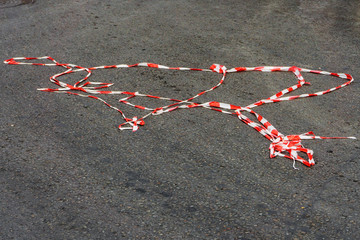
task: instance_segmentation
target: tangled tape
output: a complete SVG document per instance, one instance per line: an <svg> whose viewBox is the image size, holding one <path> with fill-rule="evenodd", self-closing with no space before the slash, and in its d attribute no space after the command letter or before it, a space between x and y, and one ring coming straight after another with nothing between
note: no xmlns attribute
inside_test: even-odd
<svg viewBox="0 0 360 240"><path fill-rule="evenodd" d="M158 115L178 109L201 107L236 116L245 123L256 130L271 142L269 149L271 158L278 156L285 157L302 163L307 166L311 166L315 164L313 157L313 150L303 147L300 140L309 139L355 139L355 137L326 137L316 136L312 131L298 135L283 135L266 119L252 110L254 107L269 103L273 103L301 98L317 96L322 95L337 90L350 84L353 80L351 75L343 73L333 73L325 71L312 70L301 68L295 66L289 67L259 66L261 67L240 67L228 69L224 65L214 64L208 69L204 69L181 67L172 67L151 63L139 63L131 65L122 64L118 65L101 66L86 68L72 64L60 63L48 56L31 58L23 57L12 58L4 61L7 64L19 65L20 64L46 66L59 66L68 70L50 77L50 81L57 85L59 88L42 88L37 90L48 92L66 93L78 96L92 98L100 101L121 114L125 122L119 125L120 130L129 129L133 131L137 131L139 127L145 124L144 119L152 115ZM131 67L146 67L162 69L193 71L215 72L222 75L221 79L216 85L211 88L201 92L190 98L183 100L150 95L137 92L117 91L103 90L113 85L112 83L93 82L87 81L93 70L101 69L120 68L129 68ZM219 87L224 81L227 73L243 72L246 71L277 72L292 72L297 77L298 83L283 90L268 98L257 101L245 107L213 101L202 103L193 102L196 98ZM348 81L336 87L310 94L304 94L285 97L284 95L293 91L309 83L305 81L300 72L326 75L338 77ZM93 96L102 94L119 94L128 96L119 100L120 102L149 112L142 117L137 117L127 118L123 111L107 102L99 97ZM155 108L150 108L130 103L129 100L135 97L145 97L170 101L171 104ZM58 80L60 76L82 71L87 71L87 76L72 85ZM44 63L22 62L17 60L37 60L35 59L49 60L54 63ZM258 122L253 121L244 114L244 111L252 114L257 118ZM307 160L300 156L299 153L303 153L307 155Z"/></svg>

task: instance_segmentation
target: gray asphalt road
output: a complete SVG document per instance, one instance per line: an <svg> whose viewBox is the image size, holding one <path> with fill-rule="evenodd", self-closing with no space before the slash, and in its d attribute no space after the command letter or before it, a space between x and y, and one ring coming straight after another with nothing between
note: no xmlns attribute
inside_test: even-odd
<svg viewBox="0 0 360 240"><path fill-rule="evenodd" d="M47 78L63 70L58 67L18 66L0 64L1 85L0 231L0 239L306 239L356 239L360 236L359 195L359 140L326 140L304 141L304 146L314 149L315 166L310 169L298 163L295 171L290 160L283 158L269 159L269 141L234 117L203 109L182 110L149 118L139 132L120 131L116 128L122 121L121 117L98 102L90 99L36 91L40 87L54 87ZM34 57L48 55L63 63L71 63L86 67L124 63L153 62L166 65L206 68L217 62L230 67L267 65L290 66L349 73L356 79L360 77L360 5L358 1L138 1L74 1L30 1L2 0L0 4L0 50L2 60L19 56ZM298 134L313 130L319 136L359 136L359 85L356 81L349 86L324 96L262 106L255 109L285 134ZM184 98L214 85L219 79L219 75L212 73L164 71L137 69L95 71L92 81L113 82L116 89L145 92L179 98ZM244 105L271 95L295 82L294 76L286 73L241 73L228 76L225 85L198 101L214 100L240 105ZM315 92L339 85L342 79L304 74L306 80L312 83L297 93ZM131 108L122 107L130 116L141 113ZM118 98L110 96L109 101L116 104ZM77 81L75 74L68 82Z"/></svg>

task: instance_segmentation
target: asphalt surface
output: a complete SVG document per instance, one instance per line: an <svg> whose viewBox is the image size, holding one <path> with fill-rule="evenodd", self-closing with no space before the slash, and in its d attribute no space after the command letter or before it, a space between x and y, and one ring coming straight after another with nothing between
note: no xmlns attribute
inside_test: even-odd
<svg viewBox="0 0 360 240"><path fill-rule="evenodd" d="M316 165L310 168L297 163L298 171L292 168L293 161L283 158L269 159L269 141L234 117L203 109L180 110L147 119L145 125L136 132L118 130L117 126L123 122L120 116L97 101L61 94L38 92L37 87L54 87L47 78L63 70L58 67L20 66L0 64L1 93L0 224L0 239L357 239L360 235L359 195L360 191L359 140L309 140L302 143L313 150ZM359 136L359 85L357 81L360 75L360 3L356 1L137 1L77 1L73 0L55 1L0 1L0 49L2 60L14 57L36 57L48 55L61 62L88 67L125 63L151 62L172 66L207 68L216 62L231 67L268 65L293 66L351 74L356 80L350 86L323 96L261 106L255 110L264 116L281 132L287 135L312 131L321 136ZM137 69L95 71L92 80L115 83L113 89L151 93L169 97L184 98L214 85L219 79L219 74L210 73ZM225 84L198 101L213 100L240 105L248 104L271 95L295 82L295 77L289 73L241 73L228 76ZM337 78L303 75L312 85L293 93L315 92L339 85L343 80ZM131 117L142 113L131 108L122 107ZM106 98L117 105L117 96ZM68 82L74 82L82 76L75 76Z"/></svg>

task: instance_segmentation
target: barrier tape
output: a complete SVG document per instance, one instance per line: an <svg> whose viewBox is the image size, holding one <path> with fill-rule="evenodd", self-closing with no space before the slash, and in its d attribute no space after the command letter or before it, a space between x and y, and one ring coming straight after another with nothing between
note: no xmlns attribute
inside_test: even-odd
<svg viewBox="0 0 360 240"><path fill-rule="evenodd" d="M186 109L200 107L235 116L248 125L256 130L271 142L270 147L270 159L279 156L291 159L295 162L298 161L309 167L315 164L313 157L313 150L303 147L300 140L311 139L357 139L354 137L326 137L316 136L312 131L298 135L285 135L281 133L266 119L252 110L252 108L265 104L323 95L347 86L354 80L351 75L343 73L334 73L325 71L311 70L294 66L290 67L278 66L240 67L228 69L224 65L214 64L208 69L204 69L183 67L170 67L153 63L138 63L131 65L124 64L92 67L88 68L66 63L60 63L48 56L42 57L19 57L8 59L3 62L7 64L18 65L59 66L68 69L65 71L54 75L50 77L50 81L58 86L58 88L39 88L40 91L48 92L65 93L82 97L92 98L100 101L110 108L115 110L121 114L125 122L119 125L120 130L131 129L129 130L136 131L145 124L144 119L153 115L158 115L180 109ZM173 70L214 72L222 75L220 81L214 86L187 99L183 100L157 96L137 92L119 91L113 91L105 90L113 85L112 83L94 82L87 81L94 70L100 69L123 68L130 68L132 67L144 67ZM284 89L270 97L255 102L245 107L214 101L202 103L194 102L195 99L208 92L215 90L224 82L225 78L228 73L244 72L247 71L274 72L292 72L298 80L297 84ZM313 93L286 97L284 95L310 83L305 81L300 72L326 75L346 79L346 82L338 86L326 90ZM119 100L121 103L150 112L139 118L135 116L131 118L126 117L123 111L116 107L111 105L101 98L93 95L101 95L99 94L128 95L128 96ZM129 100L135 97L144 97L169 101L171 102L169 105L153 108L132 104ZM87 75L73 85L60 81L58 78L64 75L82 71L86 71ZM51 60L54 63L44 63L22 62L17 60L41 60ZM255 116L258 122L253 121L244 114L245 111ZM307 160L300 156L299 153L303 153L307 156Z"/></svg>

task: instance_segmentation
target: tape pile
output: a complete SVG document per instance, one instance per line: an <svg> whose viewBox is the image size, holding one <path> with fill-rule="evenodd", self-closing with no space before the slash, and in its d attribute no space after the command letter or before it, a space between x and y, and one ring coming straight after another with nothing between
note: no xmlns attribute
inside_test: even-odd
<svg viewBox="0 0 360 240"><path fill-rule="evenodd" d="M301 140L310 139L357 139L354 137L326 137L316 136L312 131L298 135L285 135L281 133L266 119L252 110L255 107L265 104L323 95L339 89L350 84L353 80L351 75L343 73L333 73L325 71L311 70L294 66L290 67L279 66L239 67L228 69L224 65L214 64L208 69L180 67L172 67L151 63L139 63L131 65L124 64L93 67L88 68L66 63L60 63L48 56L42 57L18 57L5 60L3 63L17 65L60 66L67 70L50 77L50 81L57 85L59 88L42 88L37 90L49 92L65 93L78 96L96 99L102 102L107 106L115 110L121 114L125 122L119 125L120 130L129 129L133 131L138 131L139 127L145 124L144 119L153 115L158 115L180 109L186 109L200 107L235 116L248 125L256 130L271 142L269 149L271 158L279 156L291 159L300 162L309 167L315 164L313 157L313 151L302 146ZM214 72L222 75L220 81L214 86L187 99L183 100L157 96L136 92L103 90L113 85L112 83L93 82L87 81L91 75L93 70L101 69L120 68L130 68L132 67L144 67L173 70L194 71ZM267 98L255 102L245 107L214 101L202 103L194 102L195 99L208 92L215 90L224 82L225 78L228 73L244 72L245 71L276 72L291 72L297 77L297 83ZM326 75L338 77L348 81L338 86L326 90L313 93L286 97L284 95L293 91L309 83L305 81L300 72ZM119 100L120 102L142 110L148 111L148 113L139 118L135 116L131 118L126 117L123 111L116 107L111 105L101 98L93 95L102 95L100 94L127 95L126 97ZM128 100L135 97L144 97L164 100L172 102L167 105L155 108L150 108L139 105L132 104ZM82 71L86 71L87 75L73 85L68 84L57 79L64 75ZM54 63L46 63L22 62L18 60L49 60ZM244 114L245 111L255 116L258 122L253 121ZM306 153L308 160L301 157L298 153Z"/></svg>

